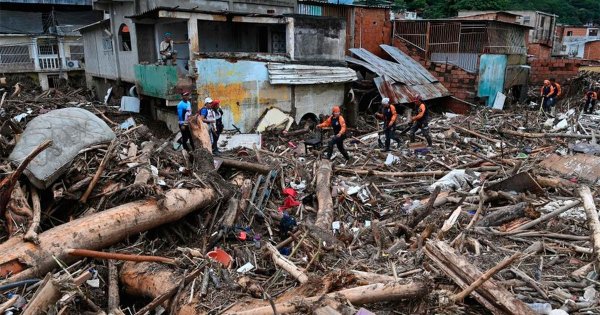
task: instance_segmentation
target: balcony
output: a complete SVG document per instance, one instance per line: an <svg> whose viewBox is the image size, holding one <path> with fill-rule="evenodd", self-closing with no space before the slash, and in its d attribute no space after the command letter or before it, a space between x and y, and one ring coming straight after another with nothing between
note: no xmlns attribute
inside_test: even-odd
<svg viewBox="0 0 600 315"><path fill-rule="evenodd" d="M0 71L8 73L41 72L62 71L83 70L83 46L78 43L76 44L69 42L61 42L57 44L37 44L34 38L30 44L8 45L0 45Z"/></svg>

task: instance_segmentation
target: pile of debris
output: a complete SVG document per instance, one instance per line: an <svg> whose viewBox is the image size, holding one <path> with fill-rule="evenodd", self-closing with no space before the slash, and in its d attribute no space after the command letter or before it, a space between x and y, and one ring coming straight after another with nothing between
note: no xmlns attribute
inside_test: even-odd
<svg viewBox="0 0 600 315"><path fill-rule="evenodd" d="M600 224L594 200L600 175L600 158L587 149L597 147L592 129L576 111L565 112L551 121L534 111L507 112L483 109L466 116L447 114L435 116L430 124L435 146L428 148L422 143L401 143L390 153L382 152L380 127L368 116L351 130L347 142L351 163L335 155L329 160L321 157L327 136L305 128L286 132L266 130L260 142L231 149L214 158L199 142L194 153L177 150L173 136L161 137L139 122L125 130L112 121L121 115L108 106L92 103L76 108L57 109L42 114L43 106L19 123L8 114L1 121L8 126L3 136L0 220L7 229L0 232L0 313L23 314L147 314L273 314L296 313L339 314L406 313L579 314L600 312L597 293L600 241ZM52 115L60 117L92 116L85 119L54 119ZM222 135L226 143L237 135ZM47 174L38 170L51 165Z"/></svg>

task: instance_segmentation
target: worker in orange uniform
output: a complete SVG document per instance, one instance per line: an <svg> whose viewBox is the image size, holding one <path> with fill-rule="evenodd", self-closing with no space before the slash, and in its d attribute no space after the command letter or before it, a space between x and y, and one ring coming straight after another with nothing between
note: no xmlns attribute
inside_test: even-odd
<svg viewBox="0 0 600 315"><path fill-rule="evenodd" d="M400 140L396 137L395 132L397 114L395 106L391 104L389 98L383 98L381 102L383 106L382 113L376 113L376 118L384 121L385 144L385 152L390 151L390 145L392 139L396 141L400 146Z"/></svg>
<svg viewBox="0 0 600 315"><path fill-rule="evenodd" d="M433 146L431 137L429 133L429 128L428 124L429 120L429 112L426 106L422 101L420 95L416 95L412 97L412 103L416 106L417 114L411 118L413 124L410 130L410 141L415 143L415 135L418 130L421 129L422 134L427 141L429 147Z"/></svg>
<svg viewBox="0 0 600 315"><path fill-rule="evenodd" d="M555 78L550 78L550 83L553 89L553 93L550 95L551 101L551 109L553 116L554 114L555 106L558 98L562 95L562 91L561 86L560 84L556 82Z"/></svg>
<svg viewBox="0 0 600 315"><path fill-rule="evenodd" d="M596 92L592 90L589 90L585 93L584 98L585 103L584 108L584 113L591 114L593 113L598 96L597 92Z"/></svg>
<svg viewBox="0 0 600 315"><path fill-rule="evenodd" d="M351 159L350 158L344 146L344 141L346 137L346 124L344 119L341 115L341 110L339 106L334 106L332 110L332 115L328 117L325 121L317 126L318 129L331 126L334 134L331 140L329 141L327 149L327 158L331 159L332 154L333 150L333 146L336 145L338 149L347 161Z"/></svg>
<svg viewBox="0 0 600 315"><path fill-rule="evenodd" d="M549 80L544 80L544 83L540 91L542 99L542 107L545 112L550 113L550 111L552 104L551 95L553 95L554 91L554 89Z"/></svg>

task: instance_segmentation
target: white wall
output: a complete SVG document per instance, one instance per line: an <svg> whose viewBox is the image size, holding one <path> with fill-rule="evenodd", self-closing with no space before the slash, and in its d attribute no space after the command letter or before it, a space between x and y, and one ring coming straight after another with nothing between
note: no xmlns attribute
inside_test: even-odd
<svg viewBox="0 0 600 315"><path fill-rule="evenodd" d="M85 58L85 67L86 75L111 79L115 79L118 77L117 73L116 60L115 47L110 51L104 51L103 40L105 35L104 26L99 26L91 30L88 30L83 33L84 50Z"/></svg>
<svg viewBox="0 0 600 315"><path fill-rule="evenodd" d="M121 80L132 83L135 82L134 68L133 66L139 62L138 55L136 31L135 30L135 24L131 21L132 20L124 17L135 14L133 1L132 3L125 2L113 2L113 5L111 13L111 20L113 33L113 37L115 37L117 45L114 46L119 63L118 67ZM121 49L120 38L118 32L120 27L123 23L127 25L130 31L131 43L131 51L124 51Z"/></svg>

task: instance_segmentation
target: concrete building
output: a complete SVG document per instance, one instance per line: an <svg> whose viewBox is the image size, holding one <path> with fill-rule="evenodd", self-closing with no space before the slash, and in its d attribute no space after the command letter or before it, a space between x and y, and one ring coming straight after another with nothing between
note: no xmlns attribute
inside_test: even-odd
<svg viewBox="0 0 600 315"><path fill-rule="evenodd" d="M85 65L84 46L79 33L74 29L101 19L103 13L91 11L91 0L0 0L0 73L7 76L16 75L28 75L40 83L41 87L45 90L58 85L61 79L78 79L83 82L83 69Z"/></svg>
<svg viewBox="0 0 600 315"><path fill-rule="evenodd" d="M521 24L522 25L531 27L528 34L527 42L528 54L543 59L550 58L552 54L555 43L555 31L557 24L557 20L558 16L553 14L537 11L520 11L516 10L500 11L494 11L486 10L480 11L462 10L457 13L459 18L479 17L481 19L489 19L490 16L496 16L502 18L495 18L495 20ZM515 18L513 22L513 17Z"/></svg>
<svg viewBox="0 0 600 315"><path fill-rule="evenodd" d="M409 21L396 21L393 30L394 45L423 65L457 98L473 102L479 100L484 101L489 107L493 104L498 92L508 95L514 99L520 99L526 94L528 82L529 70L527 64L527 37L531 27L490 18L477 19L469 18Z"/></svg>
<svg viewBox="0 0 600 315"><path fill-rule="evenodd" d="M110 86L123 85L128 89L135 86L143 104L155 118L163 120L173 129L178 128L174 107L179 101L179 93L185 90L195 91L196 102L207 97L220 100L225 111L224 122L226 129L238 128L243 132L248 132L269 107L275 107L290 114L296 121L310 117L314 119L320 114L329 113L331 106L343 104L346 83L355 80L356 74L345 66L344 56L346 24L344 20L295 14L296 0L268 0L259 2L251 0L221 1L200 0L190 4L166 0L129 2L125 1L96 0L93 8L108 11L111 18L82 28L87 58L98 61L85 68L88 84L103 92ZM171 32L178 53L176 65L159 65L159 45L165 32Z"/></svg>
<svg viewBox="0 0 600 315"><path fill-rule="evenodd" d="M571 58L590 59L597 58L598 54L593 48L598 47L594 43L600 39L600 27L596 25L583 25L579 26L561 25L557 28L557 37L560 44L557 54Z"/></svg>

